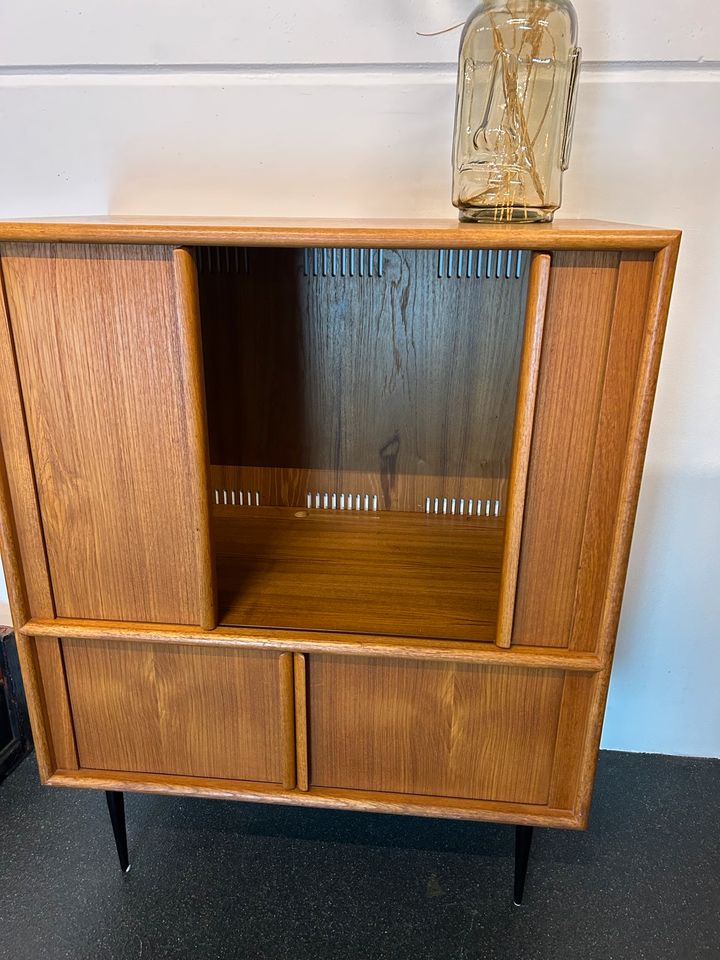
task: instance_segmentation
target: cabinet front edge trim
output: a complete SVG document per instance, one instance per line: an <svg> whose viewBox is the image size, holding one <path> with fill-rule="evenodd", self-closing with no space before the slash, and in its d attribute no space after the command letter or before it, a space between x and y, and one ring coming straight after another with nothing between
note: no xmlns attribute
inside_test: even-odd
<svg viewBox="0 0 720 960"><path fill-rule="evenodd" d="M256 783L187 777L163 777L155 775L90 770L74 771L56 770L47 781L50 786L73 787L161 794L178 796L184 795L219 799L282 804L451 819L458 819L583 829L587 825L574 811L554 809L541 805L517 804L509 802L452 799L396 794L384 794L312 788L306 793L298 789L287 790L273 784L264 784L260 789Z"/></svg>
<svg viewBox="0 0 720 960"><path fill-rule="evenodd" d="M514 646L508 649L499 648L493 644L467 641L417 641L375 636L339 634L312 634L287 631L277 633L226 628L205 631L131 623L38 619L29 621L19 630L23 636L32 637L44 636L88 640L116 640L232 647L282 652L313 653L419 659L547 669L556 669L594 673L602 670L603 662L596 655L556 648Z"/></svg>

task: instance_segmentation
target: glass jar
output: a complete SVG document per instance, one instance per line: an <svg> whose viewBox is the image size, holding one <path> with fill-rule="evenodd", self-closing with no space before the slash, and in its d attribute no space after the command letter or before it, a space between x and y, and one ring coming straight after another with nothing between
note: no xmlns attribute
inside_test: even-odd
<svg viewBox="0 0 720 960"><path fill-rule="evenodd" d="M562 173L568 165L580 55L577 45L577 18L570 0L485 0L472 12L463 29L460 46L453 160L453 204L459 208L460 220L489 222L549 222L560 205Z"/></svg>

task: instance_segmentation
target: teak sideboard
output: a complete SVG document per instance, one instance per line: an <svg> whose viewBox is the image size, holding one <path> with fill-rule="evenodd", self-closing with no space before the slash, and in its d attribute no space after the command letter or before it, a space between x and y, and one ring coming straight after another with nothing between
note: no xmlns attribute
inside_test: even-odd
<svg viewBox="0 0 720 960"><path fill-rule="evenodd" d="M122 799L126 789L506 822L518 827L515 900L520 900L532 826L586 827L623 586L679 237L678 232L579 220L540 226L482 226L445 221L106 220L6 222L0 225L0 335L3 557L43 783L106 790L122 864L127 865Z"/></svg>

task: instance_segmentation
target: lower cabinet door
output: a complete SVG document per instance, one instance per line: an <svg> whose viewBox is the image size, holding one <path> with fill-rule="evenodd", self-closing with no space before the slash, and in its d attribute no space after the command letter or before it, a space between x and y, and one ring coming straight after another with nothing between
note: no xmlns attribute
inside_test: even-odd
<svg viewBox="0 0 720 960"><path fill-rule="evenodd" d="M308 657L307 680L310 786L534 804L548 803L564 680L564 671L483 666L421 660L312 655Z"/></svg>
<svg viewBox="0 0 720 960"><path fill-rule="evenodd" d="M283 760L279 655L269 652L195 645L64 639L63 652L80 768L270 782L283 781Z"/></svg>

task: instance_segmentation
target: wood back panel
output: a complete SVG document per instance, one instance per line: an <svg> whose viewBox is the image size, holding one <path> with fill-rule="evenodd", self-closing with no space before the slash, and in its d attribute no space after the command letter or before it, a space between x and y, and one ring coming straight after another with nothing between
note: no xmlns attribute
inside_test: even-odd
<svg viewBox="0 0 720 960"><path fill-rule="evenodd" d="M284 781L286 755L283 734L285 715L278 653L160 644L66 639L63 645L80 766L85 768L278 782Z"/></svg>
<svg viewBox="0 0 720 960"><path fill-rule="evenodd" d="M545 671L419 661L312 655L306 658L310 778L310 786L544 804L548 799L564 676L563 671Z"/></svg>
<svg viewBox="0 0 720 960"><path fill-rule="evenodd" d="M333 481L331 490L378 494L381 509L423 510L424 496L482 496L440 484L404 487L405 477L484 479L498 483L482 489L492 501L502 494L509 470L524 319L529 255L480 251L307 249L198 250L200 296L203 319L211 459L215 466L289 470L288 481L273 482L281 505L306 506L308 474L295 483L297 471L318 471Z"/></svg>
<svg viewBox="0 0 720 960"><path fill-rule="evenodd" d="M214 625L213 593L207 482L207 459L200 375L198 319L192 290L179 289L178 283L189 283L187 270L177 269L175 252L168 247L5 244L1 252L57 615L71 617Z"/></svg>

